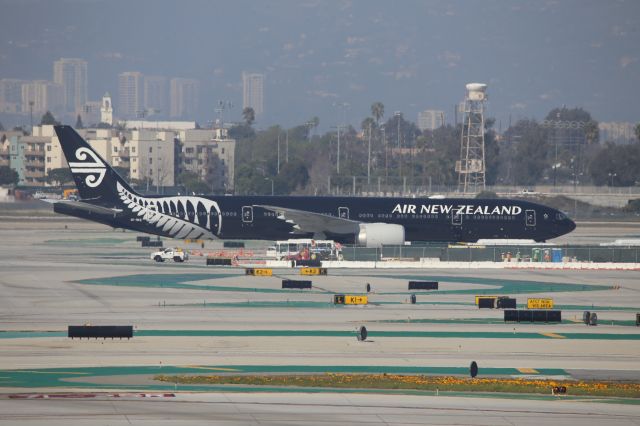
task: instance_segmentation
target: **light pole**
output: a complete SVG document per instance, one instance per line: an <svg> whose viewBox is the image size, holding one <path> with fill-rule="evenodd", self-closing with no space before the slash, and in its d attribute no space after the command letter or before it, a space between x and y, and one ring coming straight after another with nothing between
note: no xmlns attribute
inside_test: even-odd
<svg viewBox="0 0 640 426"><path fill-rule="evenodd" d="M370 180L371 160L371 131L372 131L371 127L371 123L369 123L369 127L368 148L368 152L367 173L367 185L370 185Z"/></svg>
<svg viewBox="0 0 640 426"><path fill-rule="evenodd" d="M274 194L274 180L271 178L265 177L265 180L267 180L271 182L271 196L275 195Z"/></svg>
<svg viewBox="0 0 640 426"><path fill-rule="evenodd" d="M611 189L613 186L613 181L615 176L616 178L617 174L618 173L608 173L608 175L610 179L610 185Z"/></svg>

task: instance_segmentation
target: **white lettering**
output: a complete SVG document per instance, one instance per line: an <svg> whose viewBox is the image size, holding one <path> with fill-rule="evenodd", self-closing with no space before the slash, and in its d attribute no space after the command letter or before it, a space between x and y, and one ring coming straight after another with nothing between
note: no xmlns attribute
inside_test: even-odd
<svg viewBox="0 0 640 426"><path fill-rule="evenodd" d="M392 210L392 214L395 213L402 213L402 209L400 204L397 204L395 208Z"/></svg>

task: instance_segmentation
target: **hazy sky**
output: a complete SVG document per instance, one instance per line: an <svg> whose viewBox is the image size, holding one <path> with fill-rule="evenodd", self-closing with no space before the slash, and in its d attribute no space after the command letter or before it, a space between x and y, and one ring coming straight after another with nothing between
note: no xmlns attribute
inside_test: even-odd
<svg viewBox="0 0 640 426"><path fill-rule="evenodd" d="M599 121L640 121L640 1L568 1L324 1L314 0L268 1L0 0L0 78L52 79L52 62L61 57L82 57L89 62L90 99L98 99L107 90L117 97L117 74L124 71L140 71L146 74L200 79L202 88L200 122L212 119L217 100L230 100L236 105L228 117L239 119L242 107L241 71L266 73L265 115L259 126L273 124L296 125L317 114L324 129L343 119L335 104L348 101L347 120L358 126L373 101L383 101L388 116L398 109L408 118L415 121L418 110L443 109L451 119L454 104L463 98L465 82L489 83L489 115L497 117L505 127L509 116L541 118L554 106L583 106Z"/></svg>

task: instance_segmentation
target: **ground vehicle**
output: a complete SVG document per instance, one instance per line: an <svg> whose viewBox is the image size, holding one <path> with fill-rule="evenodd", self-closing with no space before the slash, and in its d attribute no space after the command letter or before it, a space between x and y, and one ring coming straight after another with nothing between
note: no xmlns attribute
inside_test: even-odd
<svg viewBox="0 0 640 426"><path fill-rule="evenodd" d="M280 260L304 260L309 259L332 260L338 260L342 257L341 252L341 245L331 240L295 239L288 239L290 240L276 241L275 246L270 246L267 250L267 257L274 257Z"/></svg>
<svg viewBox="0 0 640 426"><path fill-rule="evenodd" d="M179 248L165 248L150 254L150 258L158 262L162 262L173 259L175 263L176 262L180 263L188 260L188 253Z"/></svg>

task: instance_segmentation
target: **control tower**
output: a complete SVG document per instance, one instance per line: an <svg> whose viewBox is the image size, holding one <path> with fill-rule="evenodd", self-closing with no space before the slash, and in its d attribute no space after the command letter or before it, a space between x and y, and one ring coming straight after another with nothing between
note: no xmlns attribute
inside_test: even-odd
<svg viewBox="0 0 640 426"><path fill-rule="evenodd" d="M486 93L487 85L480 83L470 83L465 86L467 91L462 110L464 114L461 141L460 160L456 162L455 170L459 174L458 187L458 192L466 194L479 192L485 189L485 154L484 131L484 103L487 98Z"/></svg>

